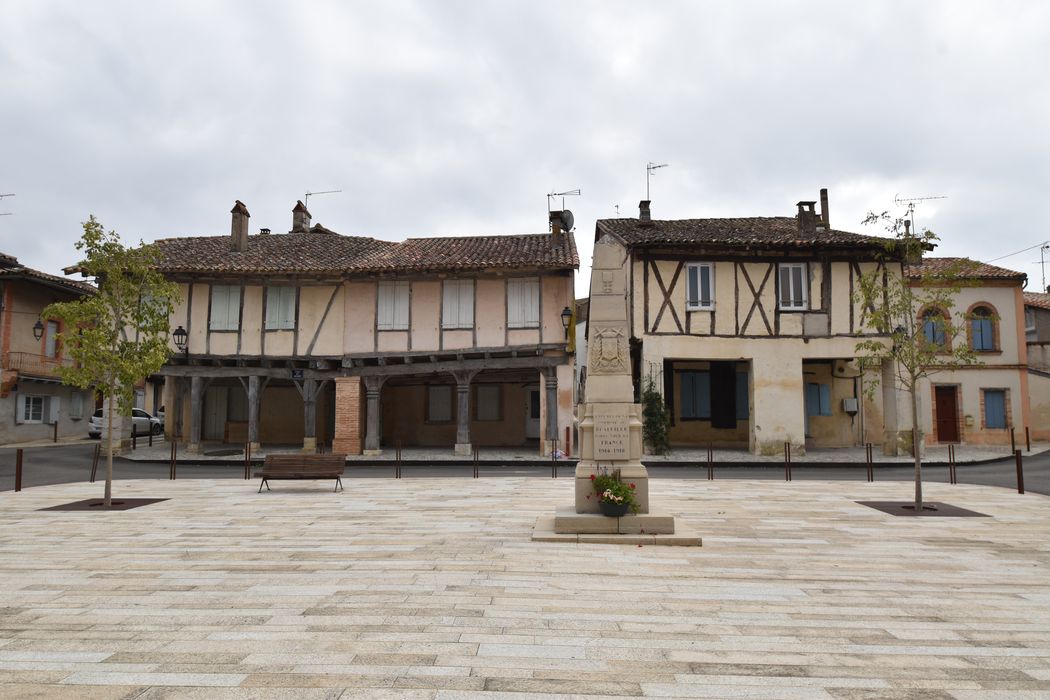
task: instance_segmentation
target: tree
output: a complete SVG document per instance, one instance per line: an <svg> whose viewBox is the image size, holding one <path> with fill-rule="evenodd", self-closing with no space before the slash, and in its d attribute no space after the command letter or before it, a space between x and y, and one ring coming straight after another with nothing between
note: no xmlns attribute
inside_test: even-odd
<svg viewBox="0 0 1050 700"><path fill-rule="evenodd" d="M645 386L641 397L643 406L643 441L649 448L651 454L666 454L669 450L669 438L668 434L669 416L663 397L656 389L651 374L646 380Z"/></svg>
<svg viewBox="0 0 1050 700"><path fill-rule="evenodd" d="M932 250L938 237L928 229L915 234L906 219L894 218L883 212L867 214L864 224L882 224L895 237L887 241L883 262L903 260L912 269L899 276L889 273L889 266L877 267L861 275L853 300L862 305L865 323L883 336L890 336L889 346L882 338L871 338L857 343L856 348L863 369L880 368L888 360L893 368L896 384L909 396L912 425L912 448L915 470L914 508L918 514L922 508L921 446L922 436L919 424L917 391L919 383L936 372L979 362L966 339L965 331L968 315L957 312L953 321L954 299L965 282L967 260L927 269L919 265L924 251ZM876 373L873 381L866 383L866 393L871 397L881 381ZM961 334L964 342L956 342Z"/></svg>
<svg viewBox="0 0 1050 700"><path fill-rule="evenodd" d="M116 408L123 416L131 413L135 383L160 369L169 355L169 319L178 296L178 288L164 279L156 269L157 252L149 245L126 249L115 231L106 232L93 215L83 225L84 234L75 246L86 256L76 267L86 277L95 278L97 294L72 301L54 303L43 309L42 316L62 322L58 338L74 365L59 369L63 382L82 389L94 389L100 392L107 403L107 456L104 507L112 505L113 450L113 416Z"/></svg>

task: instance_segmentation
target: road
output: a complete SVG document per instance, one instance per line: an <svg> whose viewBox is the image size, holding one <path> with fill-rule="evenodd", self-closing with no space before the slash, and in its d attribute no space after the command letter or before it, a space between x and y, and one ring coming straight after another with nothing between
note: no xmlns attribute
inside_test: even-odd
<svg viewBox="0 0 1050 700"><path fill-rule="evenodd" d="M87 481L95 442L71 445L25 448L23 462L23 488L43 485ZM957 468L958 482L1016 489L1016 473L1014 459L1006 459L978 465L962 465ZM864 464L833 466L829 465L809 466L795 464L792 471L793 480L865 480L866 474ZM1050 495L1050 452L1024 459L1024 479L1027 492ZM134 462L117 458L114 463L115 479L168 478L168 465ZM715 479L760 479L779 480L784 478L783 466L757 467L715 466ZM243 467L179 464L178 478L243 478ZM422 477L463 477L472 475L472 466L429 466L402 468L403 478ZM482 467L479 474L484 477L519 476L550 477L550 466L534 467L510 466L500 468ZM15 449L0 447L0 491L14 490ZM706 468L654 467L649 469L651 478L673 478L706 479ZM914 468L909 465L895 466L876 466L876 481L912 481ZM394 470L390 467L348 467L348 478L391 478ZM927 467L923 470L924 482L948 482L946 467ZM104 478L105 458L99 463L98 478ZM558 475L564 478L571 475L570 468L565 465Z"/></svg>

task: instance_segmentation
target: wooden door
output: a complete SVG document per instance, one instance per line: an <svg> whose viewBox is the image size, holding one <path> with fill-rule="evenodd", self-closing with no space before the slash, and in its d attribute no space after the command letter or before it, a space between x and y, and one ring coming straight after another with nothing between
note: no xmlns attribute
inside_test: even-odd
<svg viewBox="0 0 1050 700"><path fill-rule="evenodd" d="M955 443L959 442L957 394L957 387L951 386L936 386L935 391L936 413L936 438L938 442L946 442Z"/></svg>

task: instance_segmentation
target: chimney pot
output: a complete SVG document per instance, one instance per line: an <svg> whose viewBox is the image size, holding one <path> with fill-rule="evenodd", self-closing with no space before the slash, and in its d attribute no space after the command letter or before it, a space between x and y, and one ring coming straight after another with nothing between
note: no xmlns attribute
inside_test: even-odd
<svg viewBox="0 0 1050 700"><path fill-rule="evenodd" d="M830 230L828 188L821 188L820 193L820 203L821 207L820 216L822 222L825 229Z"/></svg>
<svg viewBox="0 0 1050 700"><path fill-rule="evenodd" d="M304 233L309 231L311 222L311 214L301 200L297 200L296 206L293 209L293 220L292 233Z"/></svg>
<svg viewBox="0 0 1050 700"><path fill-rule="evenodd" d="M651 200L641 200L639 204L639 222L651 222L651 213L650 208Z"/></svg>
<svg viewBox="0 0 1050 700"><path fill-rule="evenodd" d="M816 232L816 220L817 216L815 211L816 201L801 201L797 203L798 211L797 219L798 223L798 228L801 233L807 233L812 234Z"/></svg>
<svg viewBox="0 0 1050 700"><path fill-rule="evenodd" d="M250 215L246 207L240 200L236 200L234 206L231 210L232 217L231 226L231 250L239 252L247 251L248 245L248 221Z"/></svg>
<svg viewBox="0 0 1050 700"><path fill-rule="evenodd" d="M260 235L268 235L271 233L271 229L267 228L260 228L260 232L259 230Z"/></svg>

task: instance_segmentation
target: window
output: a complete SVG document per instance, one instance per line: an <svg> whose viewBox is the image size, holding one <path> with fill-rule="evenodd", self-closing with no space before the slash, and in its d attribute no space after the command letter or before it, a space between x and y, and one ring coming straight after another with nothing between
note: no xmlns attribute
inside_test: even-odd
<svg viewBox="0 0 1050 700"><path fill-rule="evenodd" d="M779 265L779 309L784 310L801 310L807 308L808 294L808 284L807 267L805 263L785 263Z"/></svg>
<svg viewBox="0 0 1050 700"><path fill-rule="evenodd" d="M427 387L427 414L426 421L432 423L446 423L452 421L452 391L453 387L449 385L433 385Z"/></svg>
<svg viewBox="0 0 1050 700"><path fill-rule="evenodd" d="M469 329L474 327L474 280L446 280L443 284L442 319L442 329Z"/></svg>
<svg viewBox="0 0 1050 700"><path fill-rule="evenodd" d="M69 417L74 420L78 420L83 418L83 413L84 393L77 391L73 391L71 395L69 413Z"/></svg>
<svg viewBox="0 0 1050 700"><path fill-rule="evenodd" d="M377 330L407 330L409 326L409 305L410 283L405 281L379 282L378 289Z"/></svg>
<svg viewBox="0 0 1050 700"><path fill-rule="evenodd" d="M1030 307L1026 307L1024 312L1025 322L1025 328L1026 332L1032 332L1036 330L1036 323L1035 310Z"/></svg>
<svg viewBox="0 0 1050 700"><path fill-rule="evenodd" d="M943 313L938 309L927 309L922 316L922 323L923 333L927 343L943 347L946 343L945 324L945 319Z"/></svg>
<svg viewBox="0 0 1050 700"><path fill-rule="evenodd" d="M687 371L681 373L681 401L680 414L683 419L702 419L707 420L711 418L710 372L695 372Z"/></svg>
<svg viewBox="0 0 1050 700"><path fill-rule="evenodd" d="M507 328L534 328L539 326L539 280L535 278L516 278L507 280Z"/></svg>
<svg viewBox="0 0 1050 700"><path fill-rule="evenodd" d="M1003 429L1007 428L1006 402L1006 391L1001 389L983 389L984 407L984 427L987 429Z"/></svg>
<svg viewBox="0 0 1050 700"><path fill-rule="evenodd" d="M687 265L687 310L708 310L713 309L713 265L709 263L696 263Z"/></svg>
<svg viewBox="0 0 1050 700"><path fill-rule="evenodd" d="M22 408L19 412L22 418L21 423L44 423L44 397L30 396L22 396Z"/></svg>
<svg viewBox="0 0 1050 700"><path fill-rule="evenodd" d="M499 385L478 385L476 388L475 401L475 418L479 421L497 421L501 420L501 389Z"/></svg>
<svg viewBox="0 0 1050 700"><path fill-rule="evenodd" d="M266 288L266 310L265 329L270 330L291 330L295 328L296 295L296 288L285 286L272 286Z"/></svg>
<svg viewBox="0 0 1050 700"><path fill-rule="evenodd" d="M808 416L831 416L831 389L830 384L820 383L807 383L806 388L805 403L806 411Z"/></svg>
<svg viewBox="0 0 1050 700"><path fill-rule="evenodd" d="M974 309L971 314L971 342L973 351L995 351L994 327L994 317L992 312L988 307L980 306Z"/></svg>
<svg viewBox="0 0 1050 700"><path fill-rule="evenodd" d="M59 330L59 326L57 321L48 321L46 325L45 346L45 354L47 358L56 358L58 353L58 348L57 337Z"/></svg>
<svg viewBox="0 0 1050 700"><path fill-rule="evenodd" d="M211 304L209 329L223 331L238 330L240 318L240 286L215 285L211 290Z"/></svg>

